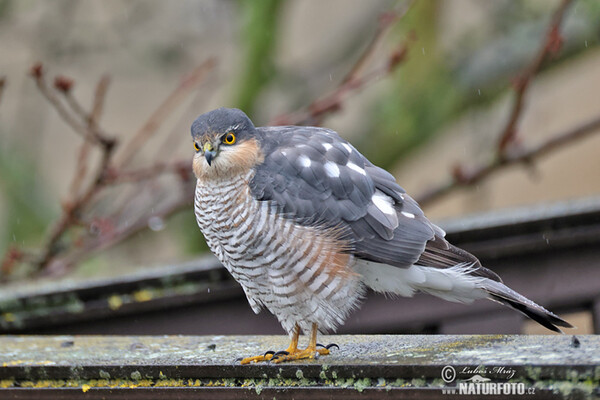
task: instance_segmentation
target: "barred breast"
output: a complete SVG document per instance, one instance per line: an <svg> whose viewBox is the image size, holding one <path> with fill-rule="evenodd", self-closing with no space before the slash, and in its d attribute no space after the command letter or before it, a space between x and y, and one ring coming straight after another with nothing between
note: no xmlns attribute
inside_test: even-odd
<svg viewBox="0 0 600 400"><path fill-rule="evenodd" d="M310 331L312 323L317 323L321 329L330 330L340 325L362 296L363 288L358 275L351 269L354 262L353 256L343 251L346 244L341 241L335 231L300 225L282 215L275 203L258 201L251 196L248 183L252 176L251 172L246 175L229 180L198 181L195 196L195 213L198 224L211 250L241 285L253 310L257 314L263 306L274 314L287 332L291 334L296 322L305 333Z"/></svg>

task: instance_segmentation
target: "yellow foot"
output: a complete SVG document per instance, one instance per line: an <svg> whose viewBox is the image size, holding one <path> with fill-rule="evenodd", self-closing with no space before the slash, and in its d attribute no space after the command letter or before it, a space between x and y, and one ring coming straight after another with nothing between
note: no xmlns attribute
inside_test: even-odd
<svg viewBox="0 0 600 400"><path fill-rule="evenodd" d="M242 363L240 364L246 364L260 362L266 361L270 361L274 354L274 352L270 351L263 355L243 358L240 362Z"/></svg>
<svg viewBox="0 0 600 400"><path fill-rule="evenodd" d="M305 359L314 359L318 353L320 355L326 355L330 354L329 348L334 347L339 347L335 344L331 344L324 346L317 344L322 348L310 347L303 349L289 349L277 352L269 351L263 355L243 358L240 362L242 364L246 364L269 361L271 362L278 363L289 361Z"/></svg>
<svg viewBox="0 0 600 400"><path fill-rule="evenodd" d="M318 328L316 323L313 323L308 347L302 350L297 348L300 329L298 325L296 324L292 332L292 338L290 346L284 351L275 352L273 351L268 351L264 354L260 356L249 357L241 359L241 364L245 364L268 361L279 363L287 361L306 359L314 359L317 355L326 355L330 354L329 349L332 347L340 347L333 343L326 346L317 343L317 334Z"/></svg>
<svg viewBox="0 0 600 400"><path fill-rule="evenodd" d="M285 352L281 352L273 357L270 362L279 363L289 361L299 360L304 359L314 359L317 354L322 355L326 355L330 354L329 350L325 348L311 348L309 347L303 350L299 349L295 352L291 353Z"/></svg>

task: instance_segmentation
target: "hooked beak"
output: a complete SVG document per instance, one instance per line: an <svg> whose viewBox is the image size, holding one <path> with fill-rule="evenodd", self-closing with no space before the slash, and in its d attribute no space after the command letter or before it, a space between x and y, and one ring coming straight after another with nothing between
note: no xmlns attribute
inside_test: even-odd
<svg viewBox="0 0 600 400"><path fill-rule="evenodd" d="M212 144L210 142L206 142L203 147L205 159L210 167L211 165L212 160L216 157L216 152L213 148Z"/></svg>

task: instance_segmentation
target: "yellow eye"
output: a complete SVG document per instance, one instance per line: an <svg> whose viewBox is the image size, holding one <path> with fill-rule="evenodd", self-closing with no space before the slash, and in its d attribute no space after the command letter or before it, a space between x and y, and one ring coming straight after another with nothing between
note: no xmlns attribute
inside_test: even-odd
<svg viewBox="0 0 600 400"><path fill-rule="evenodd" d="M200 151L200 147L198 143L196 142L194 142L194 150L195 148L196 152L199 152Z"/></svg>
<svg viewBox="0 0 600 400"><path fill-rule="evenodd" d="M236 139L235 135L234 134L230 132L224 137L223 142L228 145L231 145L235 143Z"/></svg>

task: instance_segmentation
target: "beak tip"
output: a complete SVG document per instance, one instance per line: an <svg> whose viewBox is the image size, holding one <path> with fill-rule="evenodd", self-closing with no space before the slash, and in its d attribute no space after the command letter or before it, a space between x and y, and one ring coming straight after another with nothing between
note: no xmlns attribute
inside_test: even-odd
<svg viewBox="0 0 600 400"><path fill-rule="evenodd" d="M209 166L211 166L212 162L213 158L214 160L215 153L211 151L206 151L204 155L205 155L205 158Z"/></svg>

